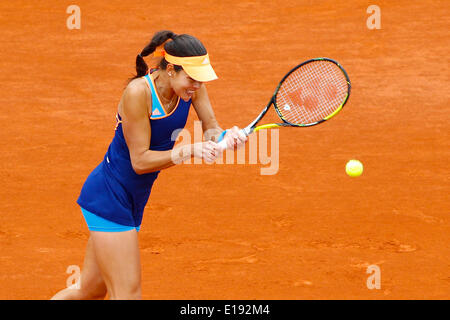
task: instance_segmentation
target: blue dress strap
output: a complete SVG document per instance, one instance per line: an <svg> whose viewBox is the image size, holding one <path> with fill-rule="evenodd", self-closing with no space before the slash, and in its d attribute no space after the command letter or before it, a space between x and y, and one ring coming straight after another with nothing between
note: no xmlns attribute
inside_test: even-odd
<svg viewBox="0 0 450 320"><path fill-rule="evenodd" d="M153 85L153 81L150 79L150 75L148 74L144 77L147 81L151 91L152 99L152 111L150 117L152 119L156 119L161 118L166 116L166 113L161 105L159 100L157 96L156 90Z"/></svg>

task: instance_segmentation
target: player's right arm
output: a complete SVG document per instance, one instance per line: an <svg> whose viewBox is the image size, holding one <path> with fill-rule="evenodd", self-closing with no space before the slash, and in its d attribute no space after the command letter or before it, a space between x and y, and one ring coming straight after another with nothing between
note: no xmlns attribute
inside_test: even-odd
<svg viewBox="0 0 450 320"><path fill-rule="evenodd" d="M216 144L212 142L197 143L176 147L172 150L162 151L149 150L150 146L151 132L150 122L148 116L148 111L147 102L149 98L146 92L146 85L143 81L135 80L130 83L125 90L122 102L122 129L129 151L132 166L137 175L158 171L182 162L193 156L203 158L208 162L213 162L217 153L215 150Z"/></svg>

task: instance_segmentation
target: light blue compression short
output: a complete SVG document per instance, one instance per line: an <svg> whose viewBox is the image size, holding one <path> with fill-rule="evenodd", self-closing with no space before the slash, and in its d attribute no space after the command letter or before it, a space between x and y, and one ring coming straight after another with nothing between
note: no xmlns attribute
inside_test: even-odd
<svg viewBox="0 0 450 320"><path fill-rule="evenodd" d="M138 231L140 230L140 226L136 227L122 225L105 219L94 214L82 208L81 209L89 230L91 231L112 232L118 232L129 231L135 229Z"/></svg>

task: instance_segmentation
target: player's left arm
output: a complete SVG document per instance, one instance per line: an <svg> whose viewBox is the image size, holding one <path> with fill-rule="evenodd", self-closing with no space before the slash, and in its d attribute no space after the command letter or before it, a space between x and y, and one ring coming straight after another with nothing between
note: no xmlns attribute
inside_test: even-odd
<svg viewBox="0 0 450 320"><path fill-rule="evenodd" d="M192 98L192 103L200 121L202 122L202 129L204 133L206 141L211 140L217 142L219 137L224 130L220 127L214 113L207 91L206 87L203 83L200 88L197 90ZM227 131L226 137L228 138L230 147L238 146L244 143L247 139L246 137L241 135L239 128L233 127Z"/></svg>

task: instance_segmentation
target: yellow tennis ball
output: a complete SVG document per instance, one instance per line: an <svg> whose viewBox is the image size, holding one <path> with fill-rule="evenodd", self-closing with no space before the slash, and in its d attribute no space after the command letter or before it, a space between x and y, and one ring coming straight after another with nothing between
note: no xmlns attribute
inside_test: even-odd
<svg viewBox="0 0 450 320"><path fill-rule="evenodd" d="M360 176L362 174L363 170L363 166L361 162L357 160L351 160L347 162L346 167L346 172L349 176L354 177Z"/></svg>

